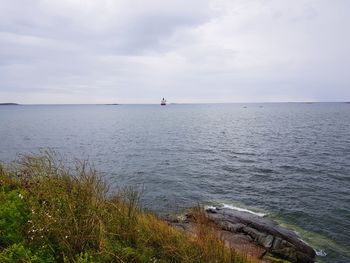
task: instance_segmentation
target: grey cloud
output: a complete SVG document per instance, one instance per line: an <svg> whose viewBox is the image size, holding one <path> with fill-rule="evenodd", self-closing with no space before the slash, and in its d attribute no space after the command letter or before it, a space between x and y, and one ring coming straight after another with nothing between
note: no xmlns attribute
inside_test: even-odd
<svg viewBox="0 0 350 263"><path fill-rule="evenodd" d="M119 1L127 3L120 12L116 4L116 10L105 15L97 10L94 12L85 13L77 7L73 10L69 4L56 10L54 5L50 7L50 1L32 1L26 2L15 0L10 3L3 3L2 11L9 14L0 17L0 32L8 32L26 36L38 37L69 41L73 43L82 45L85 47L105 49L109 51L128 54L139 53L148 49L156 50L160 45L163 39L172 35L174 31L182 27L190 27L203 23L209 19L209 14L208 7L205 1L195 1L191 4L186 4L186 1L179 1L180 8L166 8L166 5L162 4L160 9L156 4L153 6L144 5L144 11L140 1ZM102 5L109 1L90 1L97 5ZM201 7L200 11L191 10L194 6L196 9L199 4ZM139 11L133 11L136 5L141 6ZM123 9L127 10L123 14Z"/></svg>
<svg viewBox="0 0 350 263"><path fill-rule="evenodd" d="M166 1L151 0L146 2L134 0L127 1L91 0L82 1L72 0L33 0L23 1L13 0L0 2L0 100L34 103L58 103L75 102L79 103L112 102L158 102L159 96L165 96L175 102L207 102L295 100L350 100L350 77L347 72L350 65L350 37L347 31L350 20L347 14L350 3L340 0L331 1L323 0L318 1L306 0L297 1L277 0L260 1L256 0Z"/></svg>

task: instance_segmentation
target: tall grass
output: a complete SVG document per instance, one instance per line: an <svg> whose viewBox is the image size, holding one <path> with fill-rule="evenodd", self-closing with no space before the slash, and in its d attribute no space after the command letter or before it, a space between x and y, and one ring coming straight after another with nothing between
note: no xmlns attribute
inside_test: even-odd
<svg viewBox="0 0 350 263"><path fill-rule="evenodd" d="M10 211L0 214L0 235L8 238L0 238L0 262L182 262L186 263L199 262L227 262L242 263L255 261L239 254L226 246L224 241L216 234L215 228L205 217L201 211L197 208L195 215L197 223L193 234L185 234L171 227L152 213L143 211L139 207L139 195L130 189L111 194L105 181L98 175L94 169L85 162L77 162L74 168L68 168L49 154L42 156L24 156L11 168L4 169L0 165L0 201L10 207Z"/></svg>

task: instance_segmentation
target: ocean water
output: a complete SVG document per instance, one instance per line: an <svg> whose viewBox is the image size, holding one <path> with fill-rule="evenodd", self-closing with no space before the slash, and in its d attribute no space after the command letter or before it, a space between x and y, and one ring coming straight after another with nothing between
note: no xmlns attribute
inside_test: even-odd
<svg viewBox="0 0 350 263"><path fill-rule="evenodd" d="M113 187L132 186L142 191L142 203L144 207L164 213L200 204L219 205L248 209L272 218L296 230L303 239L315 247L323 257L318 257L317 262L350 263L350 103L276 103L272 104L173 104L162 107L158 105L70 105L0 106L0 160L8 162L17 158L18 154L36 153L49 148L68 158L89 159L106 178Z"/></svg>

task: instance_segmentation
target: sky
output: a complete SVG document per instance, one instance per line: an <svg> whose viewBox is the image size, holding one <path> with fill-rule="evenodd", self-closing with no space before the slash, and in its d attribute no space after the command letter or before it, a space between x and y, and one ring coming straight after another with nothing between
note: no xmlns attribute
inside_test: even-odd
<svg viewBox="0 0 350 263"><path fill-rule="evenodd" d="M350 0L344 0L146 0L0 0L0 102L12 102L34 104L107 103L159 103L162 97L173 103L270 102L311 101L350 101Z"/></svg>

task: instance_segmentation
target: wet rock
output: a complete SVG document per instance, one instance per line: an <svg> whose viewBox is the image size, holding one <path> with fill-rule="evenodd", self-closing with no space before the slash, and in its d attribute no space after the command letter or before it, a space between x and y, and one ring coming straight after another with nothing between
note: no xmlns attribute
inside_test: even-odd
<svg viewBox="0 0 350 263"><path fill-rule="evenodd" d="M221 229L226 230L231 232L236 233L242 232L242 230L244 226L243 224L233 224L229 222L223 221L225 222L218 222L219 225Z"/></svg>
<svg viewBox="0 0 350 263"><path fill-rule="evenodd" d="M297 263L311 263L315 262L315 257L316 255L314 249L312 248L300 239L295 232L286 228L280 226L275 222L269 219L265 218L246 212L233 210L225 208L218 208L214 209L212 208L205 211L207 212L208 218L218 225L222 229L234 233L244 234L250 237L253 241L253 242L266 249L270 253L291 261Z"/></svg>

